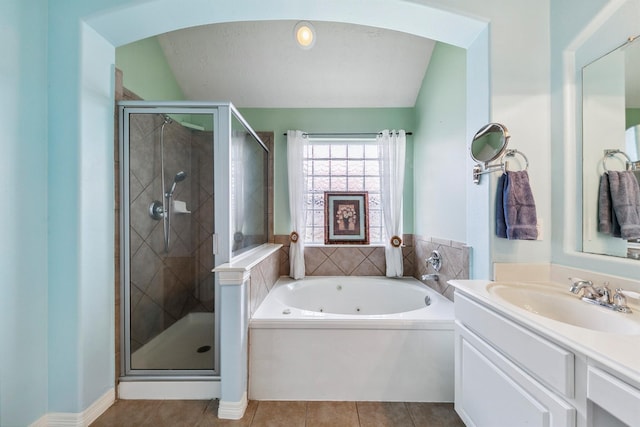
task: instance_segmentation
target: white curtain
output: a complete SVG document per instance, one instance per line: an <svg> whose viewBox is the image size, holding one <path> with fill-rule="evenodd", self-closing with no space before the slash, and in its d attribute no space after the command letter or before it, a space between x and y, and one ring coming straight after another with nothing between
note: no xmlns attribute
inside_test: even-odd
<svg viewBox="0 0 640 427"><path fill-rule="evenodd" d="M377 139L380 161L381 183L381 200L383 209L385 236L386 277L401 277L403 273L402 232L402 214L404 183L406 142L405 130L394 131L384 130L378 134Z"/></svg>
<svg viewBox="0 0 640 427"><path fill-rule="evenodd" d="M306 213L305 204L306 182L306 174L304 164L304 159L308 138L305 137L302 131L295 131L289 130L287 134L287 160L289 192L289 201L292 230L290 236L291 243L289 251L290 265L290 277L297 279L301 279L305 277L304 251L304 240L306 229Z"/></svg>

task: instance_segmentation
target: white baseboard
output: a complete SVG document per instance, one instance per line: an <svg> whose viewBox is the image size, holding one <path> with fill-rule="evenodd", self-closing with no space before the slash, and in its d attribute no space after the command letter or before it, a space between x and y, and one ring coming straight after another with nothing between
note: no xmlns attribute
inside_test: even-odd
<svg viewBox="0 0 640 427"><path fill-rule="evenodd" d="M102 414L115 402L115 389L112 388L81 413L47 413L29 427L83 427L87 426L97 419Z"/></svg>
<svg viewBox="0 0 640 427"><path fill-rule="evenodd" d="M223 419L237 420L242 418L244 414L248 404L247 393L245 392L239 402L220 401L219 404L218 414L218 418Z"/></svg>
<svg viewBox="0 0 640 427"><path fill-rule="evenodd" d="M130 399L161 400L206 400L220 398L220 380L212 380L210 381L120 381L118 385L118 398L126 400Z"/></svg>
<svg viewBox="0 0 640 427"><path fill-rule="evenodd" d="M44 415L33 423L28 426L30 427L48 427L48 414L46 414Z"/></svg>

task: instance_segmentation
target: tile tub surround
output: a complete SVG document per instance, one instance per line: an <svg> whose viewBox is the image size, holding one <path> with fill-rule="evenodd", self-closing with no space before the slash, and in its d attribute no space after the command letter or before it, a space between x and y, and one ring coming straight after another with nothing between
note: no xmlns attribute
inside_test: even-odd
<svg viewBox="0 0 640 427"><path fill-rule="evenodd" d="M463 243L437 238L406 234L403 238L404 275L413 277L420 280L422 275L435 272L431 267L427 268L425 261L434 249L440 251L443 261L439 282L428 280L423 282L452 301L454 290L447 282L453 279L469 279L471 248ZM376 276L385 275L385 259L384 248L380 246L353 246L338 245L334 246L305 246L305 258L306 276ZM273 241L283 245L280 251L280 275L289 276L289 247L290 243L288 235L276 235Z"/></svg>
<svg viewBox="0 0 640 427"><path fill-rule="evenodd" d="M429 274L436 273L431 265L427 266L425 259L430 258L432 250L436 250L440 253L442 260L442 267L439 273L439 281L429 280L421 281L429 286L453 302L454 287L448 284L448 280L459 280L468 279L470 274L470 258L471 248L463 243L438 238L419 236L414 236L415 268L414 277L420 281L423 274Z"/></svg>
<svg viewBox="0 0 640 427"><path fill-rule="evenodd" d="M250 274L249 295L249 308L250 316L253 316L255 311L265 298L279 278L280 259L281 251L276 251L263 260L258 264L251 268Z"/></svg>
<svg viewBox="0 0 640 427"><path fill-rule="evenodd" d="M384 247L372 245L368 246L354 245L329 245L325 246L305 246L305 267L307 276L378 276L385 275L385 258ZM403 259L405 276L414 276L414 252L412 235L404 235ZM290 241L288 235L276 235L274 239L275 243L282 244L280 262L280 275L289 276L289 251Z"/></svg>

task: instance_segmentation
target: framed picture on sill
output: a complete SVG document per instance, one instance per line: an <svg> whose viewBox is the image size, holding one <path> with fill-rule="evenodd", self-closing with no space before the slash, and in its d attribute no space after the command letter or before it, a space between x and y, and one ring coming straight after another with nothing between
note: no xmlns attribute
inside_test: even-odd
<svg viewBox="0 0 640 427"><path fill-rule="evenodd" d="M325 244L369 244L368 192L324 192L325 210Z"/></svg>

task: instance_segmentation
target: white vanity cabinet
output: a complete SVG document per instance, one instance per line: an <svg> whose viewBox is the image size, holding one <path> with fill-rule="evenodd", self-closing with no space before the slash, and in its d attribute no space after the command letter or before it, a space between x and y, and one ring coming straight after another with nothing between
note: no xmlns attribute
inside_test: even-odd
<svg viewBox="0 0 640 427"><path fill-rule="evenodd" d="M548 279L542 274L527 274L521 269L495 271L501 281L479 280L453 280L448 282L455 287L455 409L468 427L560 426L581 427L640 427L640 304L636 301L629 301L632 313L619 313L572 298L560 280L564 277L588 277L601 282L614 280L608 276L562 267L553 267ZM618 285L640 292L640 282L630 281ZM513 279L524 275L531 280L526 282ZM541 277L536 282L532 276Z"/></svg>
<svg viewBox="0 0 640 427"><path fill-rule="evenodd" d="M576 410L568 401L574 398L574 354L562 348L502 316L495 311L457 291L455 297L456 322L455 381L455 408L467 426L484 427L519 426L574 427L576 423Z"/></svg>
<svg viewBox="0 0 640 427"><path fill-rule="evenodd" d="M589 427L605 426L609 427L640 426L640 390L627 382L596 366L590 365L587 371L587 390Z"/></svg>

